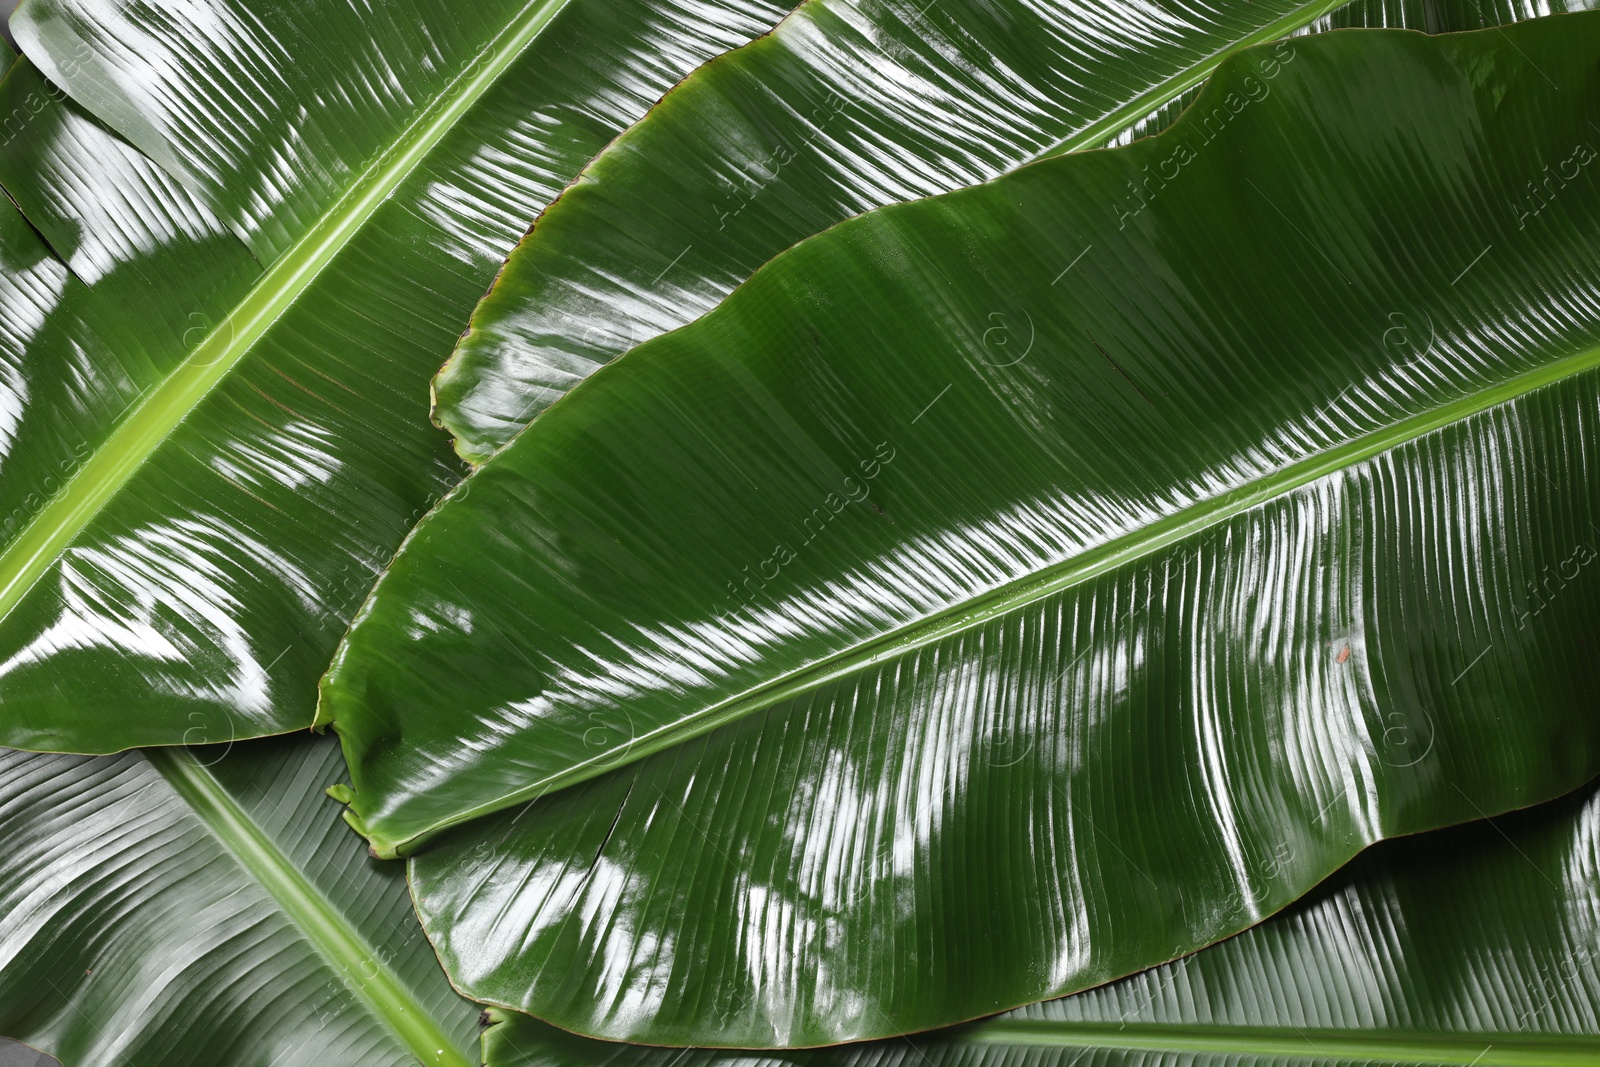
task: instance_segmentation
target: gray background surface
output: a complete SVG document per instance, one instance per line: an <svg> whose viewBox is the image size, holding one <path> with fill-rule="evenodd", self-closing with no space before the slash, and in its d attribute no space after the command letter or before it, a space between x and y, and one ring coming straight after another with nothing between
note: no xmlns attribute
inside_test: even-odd
<svg viewBox="0 0 1600 1067"><path fill-rule="evenodd" d="M24 1044L5 1038L0 1038L0 1067L61 1067L58 1061Z"/></svg>

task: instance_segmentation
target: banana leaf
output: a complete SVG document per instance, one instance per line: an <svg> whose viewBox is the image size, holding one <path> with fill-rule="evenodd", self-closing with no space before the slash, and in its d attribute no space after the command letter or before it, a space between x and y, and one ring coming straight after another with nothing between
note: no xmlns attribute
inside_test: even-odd
<svg viewBox="0 0 1600 1067"><path fill-rule="evenodd" d="M461 4L412 0L382 5L215 3L187 7L116 0L26 0L13 24L34 64L15 68L0 88L0 185L27 218L1 203L5 267L0 353L0 743L19 748L89 752L255 736L309 726L317 679L360 601L415 519L463 472L425 416L429 380L501 261L529 220L599 147L697 62L758 32L781 12L771 4L679 0Z"/></svg>
<svg viewBox="0 0 1600 1067"><path fill-rule="evenodd" d="M1600 953L1592 929L1600 903L1600 795L1592 788L1530 811L1376 846L1281 915L1210 949L1098 989L932 1034L829 1049L763 1053L626 1048L577 1037L521 1014L492 1008L484 1043L487 1067L1016 1067L1124 1065L1202 1067L1333 1064L1451 1064L1460 1067L1541 1067L1593 1064L1600 1055Z"/></svg>
<svg viewBox="0 0 1600 1067"><path fill-rule="evenodd" d="M419 911L460 989L590 1035L663 1044L812 1045L922 1030L1092 986L1194 950L1281 909L1372 841L1496 813L1564 793L1600 771L1594 654L1581 643L1600 613L1595 524L1600 318L1595 286L1600 15L1578 14L1441 37L1377 29L1320 35L1237 53L1168 132L1123 147L1044 160L980 187L862 215L782 254L703 320L637 348L558 402L419 524L369 599L324 681L318 721L337 726L353 774L349 817L383 856L410 853Z"/></svg>
<svg viewBox="0 0 1600 1067"><path fill-rule="evenodd" d="M947 4L918 0L806 0L770 34L706 64L596 158L517 246L434 385L436 421L451 432L462 458L480 463L577 381L626 349L699 317L783 249L863 210L970 186L1041 158L1158 131L1229 51L1302 31L1360 25L1460 31L1588 5L1507 0L1346 4L1279 0L1219 4L1176 1L1157 4Z"/></svg>
<svg viewBox="0 0 1600 1067"><path fill-rule="evenodd" d="M0 992L0 1030L77 1067L235 1067L475 1065L478 1009L452 992L410 909L400 870L372 860L335 817L323 790L343 774L337 745L305 736L190 749L159 749L102 758L0 751Z"/></svg>

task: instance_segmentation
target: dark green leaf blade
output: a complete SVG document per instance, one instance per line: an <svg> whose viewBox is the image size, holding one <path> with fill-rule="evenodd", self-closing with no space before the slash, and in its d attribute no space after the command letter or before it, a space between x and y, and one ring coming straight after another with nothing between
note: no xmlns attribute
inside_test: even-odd
<svg viewBox="0 0 1600 1067"><path fill-rule="evenodd" d="M347 194L282 251L265 276L218 218L157 167L68 105L10 77L4 88L30 117L25 133L0 146L0 180L68 269L19 228L29 267L54 279L20 292L0 335L0 359L16 380L0 381L0 412L16 414L15 440L0 469L10 524L0 538L0 743L23 748L89 752L281 732L310 724L317 678L371 583L413 523L463 472L425 416L429 378L525 224L599 146L645 109L666 85L706 56L748 38L779 12L769 4L597 1L565 6L520 50L493 45L484 63L504 70L472 93L436 96L430 104L450 124L396 146L410 152L356 177ZM184 98L181 75L208 68L207 37L163 37L163 47L194 53L161 68L179 81L142 87L165 100ZM347 5L273 7L307 22L346 19ZM267 151L273 108L263 104L263 131L241 131L243 149ZM244 162L223 173L235 193L262 176ZM151 8L106 4L105 26ZM204 301L178 292L174 278L212 286ZM413 55L418 39L383 37L382 44ZM308 147L301 169L312 174L321 159ZM245 269L252 285L223 287Z"/></svg>
<svg viewBox="0 0 1600 1067"><path fill-rule="evenodd" d="M324 683L320 721L337 723L353 770L352 819L385 855L413 850L438 832L504 809L500 823L441 844L431 934L446 943L461 986L586 1033L658 1043L813 1044L926 1028L1103 982L1213 941L1281 908L1371 841L1521 806L1571 789L1600 770L1594 659L1577 641L1597 619L1595 442L1600 334L1591 249L1600 229L1591 123L1600 117L1600 21L1576 15L1440 39L1390 30L1321 35L1230 59L1186 117L1165 134L1120 149L1047 160L982 187L862 216L784 254L701 322L640 347L551 409L424 521L379 584ZM1521 210L1515 197L1546 162L1567 174L1565 195ZM1179 169L1142 202L1127 187L1165 165ZM497 864L522 861L547 880L491 879ZM498 914L528 925L522 937L490 936ZM1295 863L1261 873L1285 841Z"/></svg>
<svg viewBox="0 0 1600 1067"><path fill-rule="evenodd" d="M337 746L303 737L190 750L170 749L101 759L0 750L0 845L7 856L0 882L0 1028L78 1067L359 1064L363 1067L474 1064L477 1008L452 992L415 920L398 871L372 860L336 818L323 790L342 776Z"/></svg>
<svg viewBox="0 0 1600 1067"><path fill-rule="evenodd" d="M1600 1053L1600 959L1592 919L1600 905L1600 797L1592 787L1538 809L1375 847L1286 912L1213 948L1101 988L941 1032L843 1048L763 1054L760 1063L774 1067L965 1067L1166 1064L1202 1067L1354 1063L1451 1064L1461 1067L1551 1067L1592 1063ZM496 1010L484 1042L487 1067L732 1067L751 1063L747 1053L624 1048L577 1037L517 1012Z"/></svg>
<svg viewBox="0 0 1600 1067"><path fill-rule="evenodd" d="M453 434L462 458L480 463L577 381L624 350L699 317L783 249L863 210L973 185L1047 155L1101 146L1139 126L1152 133L1166 124L1139 121L1188 92L1237 46L1331 25L1400 26L1438 31L1473 29L1551 12L1551 5L1520 0L1345 5L1313 0L1163 4L1157 21L1143 5L956 5L918 0L872 0L850 5L810 0L769 34L697 71L593 161L516 248L434 386L436 420Z"/></svg>

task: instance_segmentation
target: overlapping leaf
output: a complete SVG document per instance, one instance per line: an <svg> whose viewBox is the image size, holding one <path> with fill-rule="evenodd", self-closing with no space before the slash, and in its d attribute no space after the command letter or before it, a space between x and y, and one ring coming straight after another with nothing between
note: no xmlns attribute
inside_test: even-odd
<svg viewBox="0 0 1600 1067"><path fill-rule="evenodd" d="M336 745L304 737L96 758L0 751L0 978L0 1033L25 1040L75 1067L215 1067L220 1064L326 1067L331 1064L462 1067L476 1062L476 1007L452 992L412 914L399 871L371 860L332 815L323 790L343 773Z"/></svg>
<svg viewBox="0 0 1600 1067"><path fill-rule="evenodd" d="M1534 811L1378 846L1282 915L1208 950L1105 987L938 1033L845 1048L756 1054L627 1048L579 1038L517 1013L498 1011L485 1039L487 1067L937 1067L1183 1065L1190 1067L1375 1063L1537 1067L1592 1063L1600 1053L1600 953L1593 927L1600 908L1600 801L1592 787Z"/></svg>
<svg viewBox="0 0 1600 1067"><path fill-rule="evenodd" d="M459 454L479 463L582 377L626 349L697 318L783 249L863 210L977 184L1036 159L1160 129L1231 49L1301 30L1356 25L1462 31L1550 12L1550 4L1469 0L1392 4L1293 2L1118 4L953 4L915 0L808 0L770 34L708 64L676 88L643 120L600 154L514 251L435 386L435 418L454 435Z"/></svg>
<svg viewBox="0 0 1600 1067"><path fill-rule="evenodd" d="M1593 659L1578 642L1600 610L1594 476L1600 324L1592 264L1600 23L1580 14L1479 34L1336 33L1240 54L1168 133L1118 149L1044 161L977 189L875 212L795 247L699 323L642 346L552 408L420 525L377 589L325 682L322 720L337 723L353 772L352 818L387 855L497 811L412 862L419 907L461 988L589 1034L673 1044L800 1045L917 1030L1086 987L1192 950L1283 907L1366 843L1551 797L1600 770Z"/></svg>
<svg viewBox="0 0 1600 1067"><path fill-rule="evenodd" d="M0 182L28 219L6 205L0 380L0 701L0 742L24 748L94 752L286 731L310 723L316 680L353 612L410 525L462 471L425 417L429 379L518 233L586 159L695 63L758 32L780 13L771 4L609 1L459 4L417 0L382 5L265 5L225 0L187 8L143 0L27 0L13 23L29 54L76 100L162 165L108 133L23 65L7 79L1 111L25 126L0 144Z"/></svg>

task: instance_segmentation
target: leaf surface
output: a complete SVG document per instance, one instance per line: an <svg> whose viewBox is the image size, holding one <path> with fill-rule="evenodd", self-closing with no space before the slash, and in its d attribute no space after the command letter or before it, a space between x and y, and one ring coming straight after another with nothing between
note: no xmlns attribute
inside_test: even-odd
<svg viewBox="0 0 1600 1067"><path fill-rule="evenodd" d="M1549 4L1455 0L1444 3L1344 4L1315 0L1253 0L1249 3L951 4L918 0L807 0L773 31L699 69L597 157L518 245L435 384L435 419L455 436L458 454L479 463L581 378L624 350L700 317L773 256L800 240L871 208L974 185L1048 155L1097 147L1163 128L1229 51L1303 30L1358 25L1461 31L1549 13Z"/></svg>
<svg viewBox="0 0 1600 1067"><path fill-rule="evenodd" d="M1101 983L1205 945L1277 911L1374 840L1503 811L1568 791L1600 770L1593 655L1580 644L1600 609L1595 521L1600 325L1593 266L1600 39L1598 16L1568 15L1470 35L1351 30L1248 51L1230 60L1169 132L1122 148L1049 159L977 188L866 214L784 253L705 319L638 348L554 406L421 523L377 587L324 682L320 719L338 727L353 774L352 818L383 854L413 851L447 827L507 814L430 852L418 895L461 987L589 1034L668 1044L803 1045L922 1029ZM1545 165L1567 176L1546 202L1518 200ZM1267 871L1284 842L1297 858Z"/></svg>
<svg viewBox="0 0 1600 1067"><path fill-rule="evenodd" d="M1600 953L1593 936L1594 915L1600 907L1600 797L1592 787L1537 809L1374 847L1284 913L1217 946L1107 986L946 1031L843 1048L766 1053L625 1048L576 1037L517 1012L492 1010L496 1024L484 1033L487 1067L920 1067L1018 1067L1123 1065L1203 1067L1367 1063L1542 1067L1593 1063L1600 1051Z"/></svg>
<svg viewBox="0 0 1600 1067"><path fill-rule="evenodd" d="M0 85L0 114L22 116L26 127L0 145L0 183L27 218L7 204L0 364L0 742L22 748L91 752L281 732L310 724L316 681L359 602L409 527L463 472L425 417L428 381L518 233L586 159L698 61L757 32L780 12L770 5L590 0L575 4L461 5L413 0L365 17L361 5L161 4L32 0L18 12L18 34L94 118L23 63ZM114 125L162 165L110 134L95 118Z"/></svg>
<svg viewBox="0 0 1600 1067"><path fill-rule="evenodd" d="M216 1067L325 1067L329 1064L462 1067L475 1062L476 1008L452 992L413 916L398 870L372 860L335 817L323 791L343 774L336 744L301 737L195 749L166 749L97 758L0 750L0 926L0 1029L77 1067Z"/></svg>

